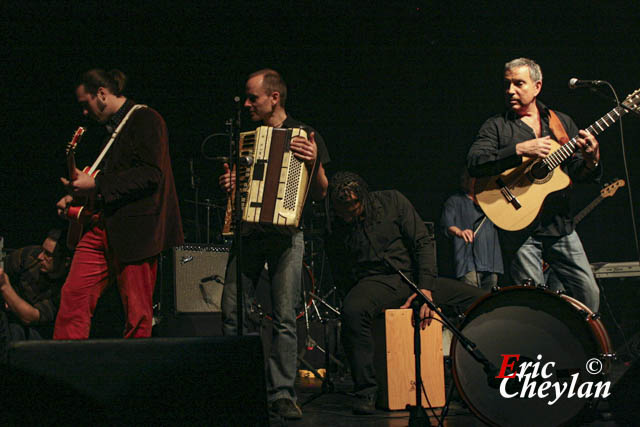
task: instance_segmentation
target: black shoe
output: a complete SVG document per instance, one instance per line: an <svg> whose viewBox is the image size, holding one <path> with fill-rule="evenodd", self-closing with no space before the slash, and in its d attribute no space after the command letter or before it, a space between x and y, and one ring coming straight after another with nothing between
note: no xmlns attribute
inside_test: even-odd
<svg viewBox="0 0 640 427"><path fill-rule="evenodd" d="M353 406L353 413L359 415L370 415L375 413L376 409L375 410L376 394L374 393L370 394L362 395L356 395L356 401Z"/></svg>
<svg viewBox="0 0 640 427"><path fill-rule="evenodd" d="M300 407L290 399L286 398L280 398L271 403L269 409L271 414L290 420L298 419L302 419L302 412Z"/></svg>

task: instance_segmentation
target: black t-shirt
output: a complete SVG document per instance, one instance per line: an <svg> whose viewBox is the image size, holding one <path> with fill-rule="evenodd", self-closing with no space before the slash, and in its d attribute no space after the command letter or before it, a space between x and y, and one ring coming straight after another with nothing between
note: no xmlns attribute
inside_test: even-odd
<svg viewBox="0 0 640 427"><path fill-rule="evenodd" d="M312 132L314 132L314 137L317 147L317 158L315 170L317 170L320 163L324 166L330 162L330 158L327 147L321 134L313 128L289 116L288 115L280 127L288 129L293 128L301 128L305 130L309 139ZM263 225L253 224L245 224L243 228L243 233L250 234L257 232L262 232L289 233L288 229L278 228ZM309 194L305 202L302 217L300 221L300 227L302 227L307 216L311 214L311 196Z"/></svg>
<svg viewBox="0 0 640 427"><path fill-rule="evenodd" d="M330 157L326 145L322 136L313 128L289 116L285 120L282 125L283 128L303 128L307 133L309 139L311 132L314 132L314 136L317 147L317 161L325 165L330 162Z"/></svg>

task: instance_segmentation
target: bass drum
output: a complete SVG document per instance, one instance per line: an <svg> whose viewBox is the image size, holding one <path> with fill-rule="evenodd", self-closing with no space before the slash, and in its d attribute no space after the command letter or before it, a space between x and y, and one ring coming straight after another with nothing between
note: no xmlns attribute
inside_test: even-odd
<svg viewBox="0 0 640 427"><path fill-rule="evenodd" d="M602 323L585 305L570 297L532 286L510 286L488 295L476 302L467 312L460 329L499 371L503 364L503 355L520 355L518 360L510 358L509 363L514 361L515 372L520 371L522 362L540 362L537 374L528 379L529 386L524 388L526 377L507 379L489 379L481 364L471 357L456 338L451 343L452 370L455 383L462 397L476 415L489 425L502 426L559 426L576 420L588 402L587 398L567 397L574 382L573 391L577 394L580 384L592 382L591 394L595 392L595 384L606 381L611 349L609 337ZM545 379L540 375L543 365L549 362L555 362L544 373L552 375ZM601 372L592 375L588 370L597 371L598 361L588 363L592 357L602 361ZM556 386L561 390L565 383L566 387L556 402ZM505 374L509 376L513 372L507 368ZM525 372L534 372L532 367Z"/></svg>

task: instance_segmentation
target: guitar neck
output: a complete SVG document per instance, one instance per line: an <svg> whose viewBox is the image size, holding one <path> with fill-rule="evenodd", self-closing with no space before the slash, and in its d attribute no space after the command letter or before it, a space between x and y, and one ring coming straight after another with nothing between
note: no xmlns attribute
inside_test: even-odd
<svg viewBox="0 0 640 427"><path fill-rule="evenodd" d="M576 136L563 145L553 153L542 161L548 168L550 170L554 169L570 157L578 148L577 140L579 136ZM598 135L607 129L625 114L628 113L626 109L620 106L613 109L598 120L586 129L591 135Z"/></svg>
<svg viewBox="0 0 640 427"><path fill-rule="evenodd" d="M576 225L590 213L597 206L604 200L604 196L600 195L598 197L594 199L591 203L584 208L577 214L574 217L574 222Z"/></svg>
<svg viewBox="0 0 640 427"><path fill-rule="evenodd" d="M73 153L74 152L70 152L67 157L67 163L68 173L69 179L73 181L77 178L76 166L75 157Z"/></svg>

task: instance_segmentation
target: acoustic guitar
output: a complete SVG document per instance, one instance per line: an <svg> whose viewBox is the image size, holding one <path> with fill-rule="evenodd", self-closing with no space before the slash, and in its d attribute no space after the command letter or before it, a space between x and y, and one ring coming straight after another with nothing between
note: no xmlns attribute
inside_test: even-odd
<svg viewBox="0 0 640 427"><path fill-rule="evenodd" d="M533 222L538 215L545 199L550 193L564 189L570 184L570 178L559 166L574 154L579 147L576 136L565 144L561 145L552 140L552 149L549 155L544 159L523 157L522 165L506 170L499 175L477 179L474 188L475 195L479 205L488 218L499 228L509 231L515 231L523 229ZM598 135L609 127L625 114L630 111L640 112L640 88L629 95L621 104L610 111L585 130L594 135Z"/></svg>

